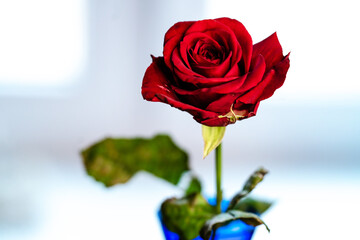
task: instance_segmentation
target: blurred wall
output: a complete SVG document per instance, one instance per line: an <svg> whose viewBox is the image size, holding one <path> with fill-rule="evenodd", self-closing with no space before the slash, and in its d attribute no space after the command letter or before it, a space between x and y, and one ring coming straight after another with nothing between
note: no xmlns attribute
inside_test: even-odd
<svg viewBox="0 0 360 240"><path fill-rule="evenodd" d="M16 94L12 95L6 94L0 95L0 110L1 114L0 131L1 153L29 152L34 153L48 152L56 154L74 154L80 147L105 135L150 135L154 130L149 126L156 126L156 112L145 105L140 93L142 78L145 70L151 61L150 54L160 55L162 51L163 36L167 29L175 22L185 19L201 18L203 15L202 0L191 4L193 11L188 10L185 3L178 3L174 1L88 1L86 10L87 34L85 38L87 49L87 57L85 61L85 66L80 76L76 76L68 86L60 86L55 93L54 88L36 87L28 87L27 93L22 86L13 86L10 90L16 89L24 91L23 95ZM54 91L53 95L43 93Z"/></svg>

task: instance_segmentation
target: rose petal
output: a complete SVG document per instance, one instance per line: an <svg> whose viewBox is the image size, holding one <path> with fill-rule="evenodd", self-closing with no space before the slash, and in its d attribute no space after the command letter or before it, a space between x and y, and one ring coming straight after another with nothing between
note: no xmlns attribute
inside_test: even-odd
<svg viewBox="0 0 360 240"><path fill-rule="evenodd" d="M233 31L236 36L239 43L242 49L242 57L243 65L244 69L241 71L245 72L249 71L253 47L252 39L250 35L242 23L234 19L226 18L219 18L214 20L222 23L226 25Z"/></svg>
<svg viewBox="0 0 360 240"><path fill-rule="evenodd" d="M240 102L236 102L233 106L234 112L246 112L245 116L241 119L239 120L243 120L256 115L257 110L259 105L259 102L255 104L245 104Z"/></svg>
<svg viewBox="0 0 360 240"><path fill-rule="evenodd" d="M208 42L216 48L220 50L224 50L228 52L235 49L230 48L233 47L238 47L238 43L236 41L230 39L232 38L228 32L220 29L216 31L196 32L187 34L184 38L184 42L186 40L185 39L189 38L196 41L196 43L198 39L202 39L204 42ZM196 50L199 48L196 48L194 43L194 50ZM228 44L232 44L234 46L232 46Z"/></svg>
<svg viewBox="0 0 360 240"><path fill-rule="evenodd" d="M180 51L179 49L180 56L183 61L187 67L191 69L191 67L189 61L189 56L192 61L196 63L201 64L198 59L194 58L193 54L194 55L198 55L195 53L198 49L196 49L200 47L201 43L206 44L208 44L214 47L218 51L222 51L222 47L220 46L218 42L213 39L209 38L209 36L204 33L194 33L192 34L186 35L180 43ZM195 52L193 53L190 54L192 48ZM199 59L202 61L204 61L204 59ZM205 61L207 64L210 62L206 61Z"/></svg>
<svg viewBox="0 0 360 240"><path fill-rule="evenodd" d="M231 66L231 67L224 77L231 77L240 76L241 74L238 63Z"/></svg>
<svg viewBox="0 0 360 240"><path fill-rule="evenodd" d="M231 64L234 65L240 61L242 54L242 49L236 38L235 34L226 26L224 25L222 26L226 28L225 29L221 29L211 30L204 32L210 38L215 40L218 44L222 46L227 54L229 54L229 52L233 52L234 54Z"/></svg>
<svg viewBox="0 0 360 240"><path fill-rule="evenodd" d="M153 62L147 69L144 76L143 80L142 89L142 94L144 98L149 101L169 103L170 105L183 111L187 111L196 118L197 121L199 121L211 118L217 118L218 115L215 113L203 110L185 103L181 102L177 96L171 88L171 81L172 77L170 72L165 65L164 58L162 57L157 58L153 57Z"/></svg>
<svg viewBox="0 0 360 240"><path fill-rule="evenodd" d="M238 63L240 60L242 51L236 39L236 37L227 26L223 25L224 28L230 31L230 32L221 29L205 31L206 32L187 32L183 39L180 43L180 47L174 49L171 58L173 66L186 75L197 76L201 75L207 78L213 78L224 77L239 76ZM223 55L227 55L226 59L221 59L222 63L217 65L197 53L201 47L206 44L207 44L223 54ZM188 55L190 51L189 48L193 48L193 52L190 58L194 63L194 64L189 63ZM232 56L234 52L236 56ZM227 51L224 53L224 49ZM229 74L229 69L231 70Z"/></svg>
<svg viewBox="0 0 360 240"><path fill-rule="evenodd" d="M200 88L193 90L182 89L178 87L174 86L172 87L177 94L184 95L200 96L202 98L207 98L206 94L215 94L213 93L222 94L226 94L243 93L255 86L261 81L265 71L265 62L262 56L259 56L256 64L253 70L247 74L239 77L232 81L217 85L212 87Z"/></svg>
<svg viewBox="0 0 360 240"><path fill-rule="evenodd" d="M254 104L258 102L267 98L271 97L275 91L277 89L282 86L285 80L288 69L290 65L289 53L285 58L276 65L268 72L267 72L262 80L259 84L237 99L236 102L239 102L247 104Z"/></svg>
<svg viewBox="0 0 360 240"><path fill-rule="evenodd" d="M238 78L237 76L233 76L217 78L208 78L201 75L186 67L179 56L178 50L173 52L174 72L178 79L197 88L209 87L217 85L223 83L231 81Z"/></svg>
<svg viewBox="0 0 360 240"><path fill-rule="evenodd" d="M197 121L204 125L212 127L213 126L226 126L231 123L229 119L225 117L221 118L217 117L213 118L207 119L205 120L203 120Z"/></svg>
<svg viewBox="0 0 360 240"><path fill-rule="evenodd" d="M202 109L206 109L207 106L212 102L220 98L221 96L220 94L208 92L208 93L201 94L197 95L183 95L177 94L179 98L182 102L186 102L188 104L196 107Z"/></svg>
<svg viewBox="0 0 360 240"><path fill-rule="evenodd" d="M278 40L276 32L275 33L269 36L269 37L258 43L253 46L253 54L252 61L255 61L257 56L261 54L264 58L266 63L266 72L283 59L284 59L282 48Z"/></svg>
<svg viewBox="0 0 360 240"><path fill-rule="evenodd" d="M194 76L202 78L204 78L205 77L200 74L195 72L190 68L187 66L186 65L185 60L184 62L182 58L180 55L180 50L178 49L174 49L173 54L172 52L171 60L173 64L175 74L178 75L177 73L180 72L187 76ZM179 76L180 80L182 80L181 76L180 78Z"/></svg>
<svg viewBox="0 0 360 240"><path fill-rule="evenodd" d="M215 112L221 114L219 115L224 115L232 110L231 109L231 108L236 99L239 97L239 94L227 94L217 100L210 103L206 108L207 111Z"/></svg>
<svg viewBox="0 0 360 240"><path fill-rule="evenodd" d="M256 60L254 65L249 73L249 75L241 86L242 87L235 91L237 92L241 92L243 93L249 90L254 87L261 82L262 79L264 75L266 67L266 64L264 58L260 55L259 55Z"/></svg>
<svg viewBox="0 0 360 240"><path fill-rule="evenodd" d="M281 87L283 84L285 80L287 72L290 66L290 62L289 58L290 52L282 61L273 67L275 74L266 86L261 96L260 97L259 101L261 101L270 97L274 94L275 90Z"/></svg>
<svg viewBox="0 0 360 240"><path fill-rule="evenodd" d="M185 32L194 22L195 21L188 21L186 22L179 22L175 24L166 32L164 40L164 48L163 53L165 62L169 69L173 69L171 62L171 55L175 47L178 46Z"/></svg>
<svg viewBox="0 0 360 240"><path fill-rule="evenodd" d="M196 22L189 27L184 34L187 35L191 33L199 32L208 34L212 38L213 38L219 42L221 41L224 45L229 44L229 51L231 50L233 53L234 60L241 60L243 52L241 44L233 29L231 29L228 25L224 24L217 19L213 20L209 20L205 20ZM238 62L232 62L232 66L236 64ZM250 43L252 50L252 40ZM249 64L250 62L250 55L249 58ZM250 39L251 41L251 36ZM247 44L246 47L247 49Z"/></svg>
<svg viewBox="0 0 360 240"><path fill-rule="evenodd" d="M223 77L228 70L230 65L231 55L232 57L232 52L230 52L229 56L220 64L219 65L205 66L197 66L193 67L193 70L196 72L201 74L206 77L212 78L216 78Z"/></svg>

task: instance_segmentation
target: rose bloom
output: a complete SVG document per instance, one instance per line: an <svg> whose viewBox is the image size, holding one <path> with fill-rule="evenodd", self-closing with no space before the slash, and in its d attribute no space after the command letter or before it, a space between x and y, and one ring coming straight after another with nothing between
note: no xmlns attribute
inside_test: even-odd
<svg viewBox="0 0 360 240"><path fill-rule="evenodd" d="M169 29L165 35L163 57L153 57L151 65L147 69L143 78L142 93L145 100L157 102L163 102L193 115L194 119L203 125L212 126L224 126L255 115L261 101L272 96L275 90L283 85L289 66L289 54L285 57L282 52L282 48L275 33L264 40L254 45L251 37L242 23L230 18L219 18L213 20L191 21L177 23Z"/></svg>

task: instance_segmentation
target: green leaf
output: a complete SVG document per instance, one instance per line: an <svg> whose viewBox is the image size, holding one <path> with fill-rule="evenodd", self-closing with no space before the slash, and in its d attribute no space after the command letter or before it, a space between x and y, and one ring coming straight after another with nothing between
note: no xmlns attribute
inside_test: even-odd
<svg viewBox="0 0 360 240"><path fill-rule="evenodd" d="M203 226L206 221L212 218L215 214L215 208L208 203L200 194L195 194L179 199L173 198L169 199L164 202L161 207L161 212L164 223L169 230L178 234L181 240L189 240L193 239L199 235L199 231Z"/></svg>
<svg viewBox="0 0 360 240"><path fill-rule="evenodd" d="M222 226L226 225L235 220L241 220L247 224L249 225L256 226L263 224L264 224L268 231L270 231L270 230L266 224L256 215L252 213L245 212L236 210L230 210L230 211L223 213L221 213L215 216L211 219L207 221L203 227L200 232L200 236L205 240L209 240L212 234L214 240L214 237L217 229Z"/></svg>
<svg viewBox="0 0 360 240"><path fill-rule="evenodd" d="M137 138L129 139L123 138L117 139L107 138L97 143L82 151L82 156L87 172L98 181L102 182L108 187L118 183L125 183L134 175L140 171L146 171L173 184L177 184L181 176L184 172L189 170L188 163L188 155L173 142L169 136L165 135L158 135L151 139Z"/></svg>
<svg viewBox="0 0 360 240"><path fill-rule="evenodd" d="M202 189L200 180L194 176L192 176L191 180L188 187L185 192L186 196L191 195L195 193L201 193L201 191Z"/></svg>
<svg viewBox="0 0 360 240"><path fill-rule="evenodd" d="M238 210L243 211L255 213L260 215L266 211L271 207L272 203L268 201L264 201L248 197L238 202L233 208L234 210Z"/></svg>
<svg viewBox="0 0 360 240"><path fill-rule="evenodd" d="M226 127L211 127L203 125L202 126L202 134L204 142L204 146L203 159L221 143L224 136Z"/></svg>
<svg viewBox="0 0 360 240"><path fill-rule="evenodd" d="M263 168L260 168L251 175L245 184L241 192L235 195L231 201L229 205L228 209L233 209L235 205L237 205L240 201L242 199L250 193L257 185L259 183L263 180L264 176L269 172Z"/></svg>

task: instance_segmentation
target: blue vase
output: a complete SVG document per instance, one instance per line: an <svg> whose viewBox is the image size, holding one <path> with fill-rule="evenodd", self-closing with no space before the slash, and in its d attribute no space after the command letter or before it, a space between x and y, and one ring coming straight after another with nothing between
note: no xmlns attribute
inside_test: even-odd
<svg viewBox="0 0 360 240"><path fill-rule="evenodd" d="M249 240L251 239L255 229L255 227L248 225L240 220L236 220L225 226L223 226L217 229L216 234L214 239L217 240ZM165 238L165 240L180 240L179 236L175 233L168 230L162 220L160 211L159 210L158 214L161 224ZM223 200L221 204L222 211L225 211L229 204L229 201L227 201ZM216 203L216 199L214 198L207 199L211 205L215 205ZM193 239L194 240L204 240L199 236Z"/></svg>

